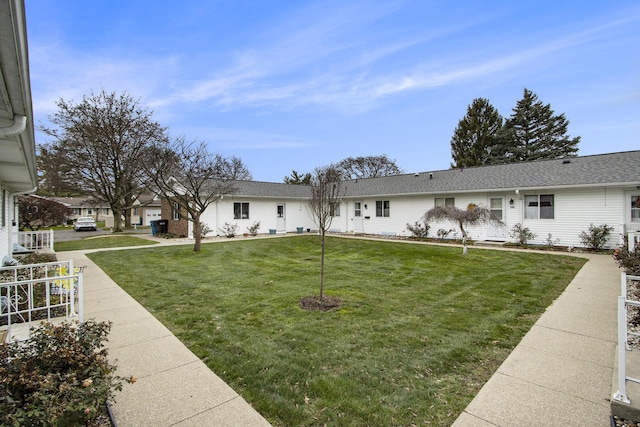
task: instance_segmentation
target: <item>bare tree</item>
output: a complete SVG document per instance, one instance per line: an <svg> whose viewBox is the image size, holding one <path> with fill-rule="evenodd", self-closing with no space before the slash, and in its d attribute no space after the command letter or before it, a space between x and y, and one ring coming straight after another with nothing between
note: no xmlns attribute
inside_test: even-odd
<svg viewBox="0 0 640 427"><path fill-rule="evenodd" d="M438 221L446 220L458 225L462 234L463 244L463 255L467 255L467 244L468 234L464 227L488 223L503 224L498 218L494 216L488 208L480 206L474 204L470 204L465 211L453 206L437 206L427 211L423 217L425 222L433 220Z"/></svg>
<svg viewBox="0 0 640 427"><path fill-rule="evenodd" d="M242 161L238 156L232 156L226 159L226 170L225 172L231 179L239 181L250 181L253 179L252 175L246 165Z"/></svg>
<svg viewBox="0 0 640 427"><path fill-rule="evenodd" d="M344 179L371 178L398 175L404 172L396 165L395 160L390 159L385 155L378 155L380 156L350 157L346 158L337 163L335 166L341 173Z"/></svg>
<svg viewBox="0 0 640 427"><path fill-rule="evenodd" d="M344 196L344 192L342 188L341 173L334 165L322 168L316 168L311 179L311 197L308 202L313 220L319 231L321 240L320 292L319 296L321 300L324 298L324 272L325 250L325 239L326 233L330 228L332 223L334 211L341 202Z"/></svg>
<svg viewBox="0 0 640 427"><path fill-rule="evenodd" d="M177 202L188 214L186 219L192 222L195 241L193 252L199 252L201 248L201 226L200 219L207 207L221 199L225 195L235 192L234 182L237 175L234 173L238 165L234 165L234 161L216 154L209 153L204 142L188 142L183 137L175 139L168 147L158 147L150 149L144 168L154 189L164 197L173 202Z"/></svg>
<svg viewBox="0 0 640 427"><path fill-rule="evenodd" d="M121 222L123 213L133 206L133 201L145 190L141 161L146 147L167 142L166 129L152 119L152 113L140 106L138 101L126 94L105 93L104 89L101 93L83 97L80 103L75 103L61 99L57 102L58 112L48 118L55 127L41 126L40 130L54 139L52 143L41 149L41 153L50 155L51 159L42 158L41 162L65 160L60 164L68 168L64 183L75 183L75 192L79 194L89 194L109 204L114 216L114 232L122 231ZM56 173L56 164L50 164L50 177L60 177L60 173Z"/></svg>

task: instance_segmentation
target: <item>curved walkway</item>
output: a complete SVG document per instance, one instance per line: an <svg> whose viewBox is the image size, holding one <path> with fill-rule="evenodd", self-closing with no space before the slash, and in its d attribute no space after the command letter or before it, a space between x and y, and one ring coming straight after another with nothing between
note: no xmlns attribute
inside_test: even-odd
<svg viewBox="0 0 640 427"><path fill-rule="evenodd" d="M585 255L589 260L562 294L547 310L454 423L454 427L525 426L560 426L601 427L609 426L611 383L616 344L616 302L619 291L620 271L609 255ZM110 358L117 360L119 374L123 376L135 375L139 380L134 385L125 385L112 409L116 421L120 427L139 426L270 426L268 422L192 353L165 327L115 283L85 255L88 251L61 252L61 258L72 258L75 265L85 265L85 318L114 322L108 342ZM193 242L186 239L175 241L153 239L165 244L188 244Z"/></svg>

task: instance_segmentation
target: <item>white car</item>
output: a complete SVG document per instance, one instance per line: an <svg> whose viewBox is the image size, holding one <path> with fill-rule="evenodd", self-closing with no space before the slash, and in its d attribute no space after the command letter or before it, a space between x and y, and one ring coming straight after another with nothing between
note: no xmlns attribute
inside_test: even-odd
<svg viewBox="0 0 640 427"><path fill-rule="evenodd" d="M76 231L87 230L95 231L97 230L97 226L95 221L94 218L90 217L80 217L75 221L74 226L74 230Z"/></svg>

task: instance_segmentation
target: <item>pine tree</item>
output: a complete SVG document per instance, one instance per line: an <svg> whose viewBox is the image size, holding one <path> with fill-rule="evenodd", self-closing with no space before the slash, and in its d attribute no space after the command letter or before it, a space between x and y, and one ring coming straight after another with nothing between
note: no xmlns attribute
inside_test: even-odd
<svg viewBox="0 0 640 427"><path fill-rule="evenodd" d="M468 106L466 115L459 122L455 130L451 140L451 149L453 162L450 167L455 168L483 165L489 163L490 159L491 148L496 144L496 137L503 124L503 118L487 99L481 98L477 98Z"/></svg>
<svg viewBox="0 0 640 427"><path fill-rule="evenodd" d="M525 88L523 97L516 105L510 118L506 120L504 127L497 135L496 142L491 151L492 163L505 163L569 157L577 155L580 137L570 138L567 132L569 122L563 114L555 115L549 104L543 104L534 93Z"/></svg>

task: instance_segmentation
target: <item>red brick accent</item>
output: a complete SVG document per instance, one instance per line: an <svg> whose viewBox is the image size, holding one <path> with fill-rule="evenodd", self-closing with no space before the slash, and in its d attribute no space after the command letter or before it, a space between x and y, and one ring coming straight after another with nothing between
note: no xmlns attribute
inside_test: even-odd
<svg viewBox="0 0 640 427"><path fill-rule="evenodd" d="M172 207L171 209L172 202L168 199L162 197L161 204L161 219L168 219L168 232L180 237L186 237L188 234L188 220L186 219L188 215L185 209L181 205L180 210L180 220L174 220L172 216Z"/></svg>

